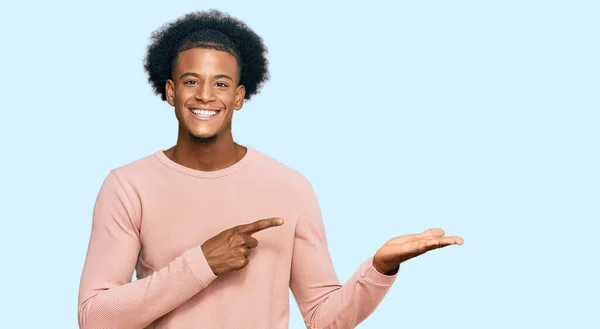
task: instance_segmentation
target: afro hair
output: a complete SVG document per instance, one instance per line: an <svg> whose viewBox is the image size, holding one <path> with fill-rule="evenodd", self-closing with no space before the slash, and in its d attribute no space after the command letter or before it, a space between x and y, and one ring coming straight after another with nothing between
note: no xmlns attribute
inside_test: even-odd
<svg viewBox="0 0 600 329"><path fill-rule="evenodd" d="M213 9L213 10L192 13L187 14L176 20L164 25L152 33L144 62L144 67L153 90L164 102L166 98L165 83L172 78L172 71L178 56L183 51L193 48L208 48L228 52L236 58L240 76L240 85L245 86L245 99L250 100L252 96L258 93L263 85L269 78L267 54L267 49L262 39L243 22L225 13Z"/></svg>

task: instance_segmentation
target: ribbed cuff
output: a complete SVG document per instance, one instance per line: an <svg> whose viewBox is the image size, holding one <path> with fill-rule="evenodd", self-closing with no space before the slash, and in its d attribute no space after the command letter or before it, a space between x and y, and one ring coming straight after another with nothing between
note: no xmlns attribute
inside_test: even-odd
<svg viewBox="0 0 600 329"><path fill-rule="evenodd" d="M376 285L383 286L391 286L396 279L400 269L398 269L398 272L392 275L386 275L378 271L373 265L373 257L371 257L363 263L361 267L363 268L362 275L363 279L372 283Z"/></svg>
<svg viewBox="0 0 600 329"><path fill-rule="evenodd" d="M217 276L213 272L210 267L202 251L201 246L197 246L187 251L183 254L190 267L192 271L196 276L202 285L202 288L204 288L210 284Z"/></svg>

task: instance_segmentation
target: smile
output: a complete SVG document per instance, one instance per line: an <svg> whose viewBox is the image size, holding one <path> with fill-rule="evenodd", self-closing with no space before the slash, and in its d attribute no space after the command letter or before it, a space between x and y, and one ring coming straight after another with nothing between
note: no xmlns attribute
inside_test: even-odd
<svg viewBox="0 0 600 329"><path fill-rule="evenodd" d="M194 115L197 119L204 120L210 120L217 116L221 110L216 110L196 109L190 109L190 110Z"/></svg>

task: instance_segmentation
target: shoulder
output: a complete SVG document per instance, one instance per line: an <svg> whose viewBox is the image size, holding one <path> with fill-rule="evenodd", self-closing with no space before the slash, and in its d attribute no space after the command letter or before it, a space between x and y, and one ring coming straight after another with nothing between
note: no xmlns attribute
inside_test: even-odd
<svg viewBox="0 0 600 329"><path fill-rule="evenodd" d="M103 185L110 187L114 190L119 190L126 194L131 202L135 204L138 189L142 185L152 181L151 177L156 177L156 173L160 166L154 153L134 160L122 165L113 168L106 174Z"/></svg>
<svg viewBox="0 0 600 329"><path fill-rule="evenodd" d="M123 165L112 168L106 175L99 194L97 202L106 207L122 207L137 227L139 227L141 210L142 205L140 191L153 184L153 177L157 177L157 173L160 168L159 162L156 158L155 153L141 157Z"/></svg>
<svg viewBox="0 0 600 329"><path fill-rule="evenodd" d="M313 188L308 178L299 170L290 166L275 158L260 151L253 150L255 154L253 160L254 164L253 169L253 174L266 180L280 185L284 185L287 189L292 190L296 196L300 197L312 194L313 192Z"/></svg>
<svg viewBox="0 0 600 329"><path fill-rule="evenodd" d="M129 162L123 165L113 168L111 171L121 178L128 180L140 176L144 176L152 173L156 170L159 165L156 155L157 152L147 155Z"/></svg>

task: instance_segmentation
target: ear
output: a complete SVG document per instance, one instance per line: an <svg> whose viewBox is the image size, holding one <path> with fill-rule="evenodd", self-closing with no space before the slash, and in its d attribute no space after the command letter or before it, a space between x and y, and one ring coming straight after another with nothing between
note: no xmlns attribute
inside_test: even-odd
<svg viewBox="0 0 600 329"><path fill-rule="evenodd" d="M165 86L166 94L166 100L171 106L175 106L175 99L174 92L175 86L174 82L170 79L168 80L167 81Z"/></svg>
<svg viewBox="0 0 600 329"><path fill-rule="evenodd" d="M237 110L241 110L244 104L245 92L245 88L243 85L239 85L238 87L237 85L236 92L234 108Z"/></svg>

